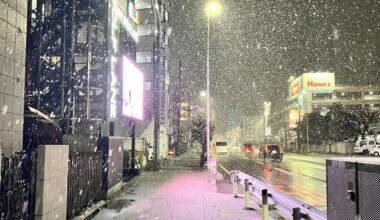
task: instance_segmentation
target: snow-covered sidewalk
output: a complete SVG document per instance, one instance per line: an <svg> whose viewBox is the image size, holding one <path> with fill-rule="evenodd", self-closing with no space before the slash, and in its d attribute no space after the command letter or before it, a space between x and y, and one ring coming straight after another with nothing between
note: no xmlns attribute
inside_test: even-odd
<svg viewBox="0 0 380 220"><path fill-rule="evenodd" d="M242 219L262 219L261 210L257 204L252 201L252 206L255 210L248 210L244 209L244 198L234 198L232 195L232 185L219 174L213 174L207 171L166 170L158 172L143 172L140 176L136 177L128 183L129 187L115 199L111 200L107 208L103 209L94 219L144 219L183 220L188 220L229 219L233 220Z"/></svg>

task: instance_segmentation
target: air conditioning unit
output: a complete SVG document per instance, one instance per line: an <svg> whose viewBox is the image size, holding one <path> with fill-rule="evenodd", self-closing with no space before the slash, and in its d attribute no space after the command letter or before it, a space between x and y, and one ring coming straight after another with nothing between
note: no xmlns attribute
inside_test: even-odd
<svg viewBox="0 0 380 220"><path fill-rule="evenodd" d="M341 158L332 158L328 159L326 164L327 168L327 215L329 220L354 219L370 220L373 219L380 219L380 158L372 157L343 157Z"/></svg>

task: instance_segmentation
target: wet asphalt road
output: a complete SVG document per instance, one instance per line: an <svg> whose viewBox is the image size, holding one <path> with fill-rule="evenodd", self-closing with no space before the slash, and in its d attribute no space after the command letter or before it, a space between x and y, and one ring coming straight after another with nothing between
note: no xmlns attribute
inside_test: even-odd
<svg viewBox="0 0 380 220"><path fill-rule="evenodd" d="M227 155L216 155L219 162L229 170L236 169L261 179L275 188L280 191L296 198L312 206L320 209L326 211L326 177L325 166L326 156L316 156L292 154L285 154L282 162L272 161L264 162L262 158L259 157L256 150L255 154L246 154L239 152L230 153Z"/></svg>

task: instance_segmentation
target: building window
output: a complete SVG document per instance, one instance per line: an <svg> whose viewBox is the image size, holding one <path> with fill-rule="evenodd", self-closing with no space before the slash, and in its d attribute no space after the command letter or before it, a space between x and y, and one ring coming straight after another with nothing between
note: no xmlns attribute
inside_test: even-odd
<svg viewBox="0 0 380 220"><path fill-rule="evenodd" d="M152 52L150 51L138 51L140 52L136 52L136 63L151 63L152 61Z"/></svg>
<svg viewBox="0 0 380 220"><path fill-rule="evenodd" d="M153 29L154 31L154 26L151 24L146 24L142 25L139 25L137 31L138 36L150 36L154 34Z"/></svg>
<svg viewBox="0 0 380 220"><path fill-rule="evenodd" d="M332 99L332 93L313 93L312 96L312 100L328 100Z"/></svg>

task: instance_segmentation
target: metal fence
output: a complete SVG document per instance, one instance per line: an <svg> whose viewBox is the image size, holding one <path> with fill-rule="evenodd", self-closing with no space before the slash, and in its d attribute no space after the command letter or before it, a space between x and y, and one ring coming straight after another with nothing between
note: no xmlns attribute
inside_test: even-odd
<svg viewBox="0 0 380 220"><path fill-rule="evenodd" d="M18 152L10 157L2 156L1 176L0 187L0 220L21 219L34 219L35 201L36 172L37 158L37 154L35 151L27 155L25 152Z"/></svg>
<svg viewBox="0 0 380 220"><path fill-rule="evenodd" d="M70 156L68 166L68 180L67 213L67 217L70 218L75 216L85 208L89 207L102 198L102 152L81 152L74 155Z"/></svg>

